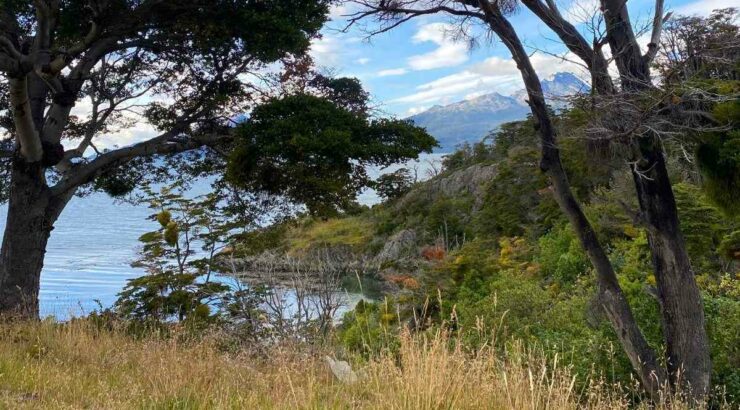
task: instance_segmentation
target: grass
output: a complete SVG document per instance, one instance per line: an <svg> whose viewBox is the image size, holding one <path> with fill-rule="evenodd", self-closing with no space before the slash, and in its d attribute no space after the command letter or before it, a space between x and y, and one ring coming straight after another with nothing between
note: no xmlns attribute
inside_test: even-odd
<svg viewBox="0 0 740 410"><path fill-rule="evenodd" d="M176 338L163 339L152 337L138 340L116 331L100 330L85 320L62 325L49 322L0 324L0 408L14 409L25 408L61 409L69 408L124 409L231 409L278 408L458 409L572 409L584 407L599 409L627 408L626 397L606 385L595 383L584 390L578 390L567 367L543 359L534 353L514 348L503 359L486 348L474 354L464 352L446 337L416 338L403 334L398 355L385 355L355 366L361 378L356 384L346 385L337 381L320 358L326 353L277 346L267 357L257 358L247 350L226 352L218 348L217 337L207 337L197 342L178 342ZM664 404L658 408L686 408L679 403L671 406Z"/></svg>
<svg viewBox="0 0 740 410"><path fill-rule="evenodd" d="M289 234L289 247L291 252L296 253L300 253L315 248L338 246L346 246L354 250L359 250L371 240L375 231L372 221L367 218L356 216L352 217L333 218L326 220L313 220L309 223L293 229Z"/></svg>

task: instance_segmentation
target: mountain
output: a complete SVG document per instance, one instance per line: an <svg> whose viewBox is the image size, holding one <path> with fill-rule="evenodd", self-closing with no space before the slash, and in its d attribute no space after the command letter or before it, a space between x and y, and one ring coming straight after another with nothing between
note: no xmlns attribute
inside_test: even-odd
<svg viewBox="0 0 740 410"><path fill-rule="evenodd" d="M452 150L454 147L467 141L478 141L491 130L503 123L523 119L529 111L528 107L514 98L496 93L492 93L472 99L443 106L435 106L428 110L411 117L415 124L426 128L429 133L439 140L442 152Z"/></svg>
<svg viewBox="0 0 740 410"><path fill-rule="evenodd" d="M548 100L549 104L556 108L564 108L567 104L563 97L567 97L582 93L586 93L590 91L589 85L585 83L571 73L562 72L555 74L548 79L541 81L541 85L545 96ZM521 89L512 96L523 104L526 104L526 90Z"/></svg>
<svg viewBox="0 0 740 410"><path fill-rule="evenodd" d="M509 96L493 93L443 106L437 105L424 112L409 117L415 124L426 128L429 133L439 140L441 146L439 152L447 152L453 150L456 146L466 142L477 142L501 124L526 118L530 110L525 101L526 95L525 90L520 90ZM542 81L543 92L549 99L550 104L557 108L564 106L565 102L558 98L588 91L590 87L571 73L557 73L550 78Z"/></svg>

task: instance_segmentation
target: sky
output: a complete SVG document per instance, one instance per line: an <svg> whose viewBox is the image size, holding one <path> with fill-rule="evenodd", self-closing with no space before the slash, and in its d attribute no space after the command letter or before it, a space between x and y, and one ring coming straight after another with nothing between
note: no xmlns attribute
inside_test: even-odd
<svg viewBox="0 0 740 410"><path fill-rule="evenodd" d="M371 21L366 27L354 26L347 30L347 15L357 10L350 5L333 7L330 20L322 31L322 36L313 42L310 52L319 68L336 76L357 77L372 97L372 105L380 115L404 118L423 111L435 105L443 105L493 92L509 95L523 88L519 74L505 47L481 27L474 27L469 31L478 39L472 47L469 41L454 38L451 21L443 15L426 16L412 20L388 32L370 37L367 30L373 27ZM588 83L588 76L584 69L574 62L562 60L566 51L555 35L523 6L510 19L524 43L531 51L531 60L543 80L558 72L572 72ZM160 132L137 116L130 126L107 133L96 138L96 146L101 149L127 146L156 136ZM666 0L666 12L671 11L675 14L707 16L714 8L740 7L740 0ZM555 0L559 5L562 14L586 32L588 17L594 14L599 0ZM648 26L652 18L654 0L628 0L631 18L640 26ZM74 115L85 117L90 114L89 100L81 100L73 110ZM65 141L65 149L76 146L77 141ZM648 42L649 32L639 39L645 46ZM150 102L150 97L144 96L142 102Z"/></svg>
<svg viewBox="0 0 740 410"><path fill-rule="evenodd" d="M354 11L351 5L333 7L331 14L332 19L323 30L323 36L313 42L311 53L317 65L337 75L359 78L370 93L374 103L381 112L400 117L405 117L425 110L434 105L443 105L493 92L509 95L523 87L515 66L503 44L488 36L481 27L475 27L470 31L479 38L471 48L469 41L454 38L454 27L445 16L426 16L412 20L388 32L368 38L367 30L373 27L372 21L365 27L352 27L344 33L347 22L346 16ZM577 63L561 59L566 51L552 32L523 6L510 19L526 47L531 50L533 63L543 79L562 71L572 72L587 81L586 72ZM729 7L740 7L740 0L666 0L665 11L685 15L707 15L714 9ZM556 0L564 16L582 30L586 31L588 18L597 7L598 0ZM654 0L629 0L628 5L632 19L641 26L649 26L654 8ZM646 33L641 39L645 46L650 33Z"/></svg>

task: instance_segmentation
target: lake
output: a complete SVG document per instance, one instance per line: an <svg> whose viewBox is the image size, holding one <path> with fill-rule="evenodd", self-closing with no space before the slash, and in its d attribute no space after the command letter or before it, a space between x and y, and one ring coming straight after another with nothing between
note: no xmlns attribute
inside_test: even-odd
<svg viewBox="0 0 740 410"><path fill-rule="evenodd" d="M52 316L62 319L87 313L100 306L110 307L128 279L144 275L145 271L129 266L136 256L139 236L157 228L157 223L146 218L152 211L146 207L117 202L102 192L85 197L73 199L61 215L51 235L41 277L40 304L41 317ZM379 202L377 195L369 189L359 196L360 203L369 205ZM425 170L427 161L438 161L442 154L424 156L421 160L406 165L418 164ZM7 207L3 204L0 208L0 233L5 230ZM196 192L206 192L210 184L204 181L193 187ZM375 169L369 173L376 175L382 171ZM400 166L396 166L382 172L392 171ZM353 300L360 295L351 295Z"/></svg>

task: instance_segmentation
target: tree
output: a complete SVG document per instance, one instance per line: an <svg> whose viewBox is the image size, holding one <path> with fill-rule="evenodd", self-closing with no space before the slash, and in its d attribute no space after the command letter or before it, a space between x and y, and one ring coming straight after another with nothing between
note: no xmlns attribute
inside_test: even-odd
<svg viewBox="0 0 740 410"><path fill-rule="evenodd" d="M396 171L381 175L373 185L373 187L381 198L386 199L394 199L399 198L410 190L414 182L410 172L407 168L401 168Z"/></svg>
<svg viewBox="0 0 740 410"><path fill-rule="evenodd" d="M47 242L56 220L73 196L95 189L119 195L129 192L141 181L222 173L236 135L245 132L238 122L265 99L266 91L260 87L261 70L268 64L299 60L326 20L331 0L267 0L263 1L189 0L36 0L32 1L6 0L0 2L0 98L6 139L2 140L0 197L8 200L8 217L0 255L0 314L37 317L39 281ZM159 134L132 145L101 151L97 145L102 135L129 129L137 123L149 123ZM387 148L390 153L381 160L402 159L434 144L429 136L413 148L401 149L405 140L395 140L385 134L365 134L367 139L380 138L372 147L377 153ZM362 95L358 82L353 81L354 93L338 95L333 101ZM343 80L323 79L324 83L337 89ZM281 148L274 144L264 155L279 155ZM337 157L357 155L357 152L338 152ZM343 168L341 159L326 166ZM334 186L348 196L351 190ZM386 129L391 134L399 129Z"/></svg>
<svg viewBox="0 0 740 410"><path fill-rule="evenodd" d="M740 40L740 28L737 24L738 8L716 10L706 18L677 16L667 21L662 40L660 57L655 64L665 83L677 90L676 97L682 99L694 89L708 95L716 95L721 100L710 106L709 119L703 119L705 123L720 125L694 134L693 138L683 143L696 151L696 157L702 176L702 185L711 200L730 216L740 214L736 199L740 193L740 130L740 102L737 97L740 93Z"/></svg>
<svg viewBox="0 0 740 410"><path fill-rule="evenodd" d="M462 28L481 22L499 38L508 49L521 74L541 147L540 169L549 177L556 200L573 227L596 272L600 304L646 390L655 398L666 385L675 386L679 383L699 400L709 391L711 368L702 301L679 225L676 203L666 167L662 136L688 129L698 113L686 109L690 104L666 104L666 91L654 86L649 66L657 55L664 20L662 0L656 1L650 42L645 53L641 51L625 3L618 0L602 0L598 18L604 22L605 33L589 43L578 29L564 18L553 1L522 0L523 4L556 33L566 47L579 58L591 73L594 92L593 128L598 128L604 141L625 146L640 209L632 215L647 230L660 301L666 350L665 367L647 342L635 320L604 247L574 194L561 160L556 128L547 107L538 76L516 31L506 16L516 8L515 1L465 0L441 1L374 1L356 0L361 7L350 19L350 25L374 17L379 24L371 33L384 32L416 17L442 13L451 17ZM604 46L609 47L619 75L616 85L609 73L609 63L603 51Z"/></svg>
<svg viewBox="0 0 740 410"><path fill-rule="evenodd" d="M229 180L246 189L286 195L297 199L308 207L309 212L325 216L352 205L354 193L371 182L364 167L369 164L387 166L401 159L415 157L421 150L428 150L437 143L422 129L407 121L370 118L366 111L367 96L360 93L343 91L357 88L359 83L355 80L328 84L324 99L310 94L300 93L276 99L256 108L238 134L236 147L232 153L228 173Z"/></svg>

